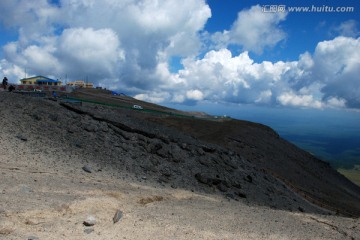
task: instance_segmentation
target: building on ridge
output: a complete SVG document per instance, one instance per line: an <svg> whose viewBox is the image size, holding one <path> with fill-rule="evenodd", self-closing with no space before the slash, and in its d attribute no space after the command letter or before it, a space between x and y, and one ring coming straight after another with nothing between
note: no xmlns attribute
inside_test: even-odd
<svg viewBox="0 0 360 240"><path fill-rule="evenodd" d="M77 80L73 82L68 82L67 85L69 86L73 86L81 88L92 88L94 87L93 83L86 82L82 80Z"/></svg>
<svg viewBox="0 0 360 240"><path fill-rule="evenodd" d="M43 76L33 76L35 77L25 78L20 80L21 84L26 85L31 85L48 86L60 86L62 85L62 81L48 78Z"/></svg>

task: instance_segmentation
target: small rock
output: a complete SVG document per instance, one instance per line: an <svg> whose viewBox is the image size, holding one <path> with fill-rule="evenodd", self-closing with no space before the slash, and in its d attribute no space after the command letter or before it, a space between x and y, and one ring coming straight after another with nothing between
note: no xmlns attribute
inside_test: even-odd
<svg viewBox="0 0 360 240"><path fill-rule="evenodd" d="M58 115L56 114L50 114L49 116L50 120L55 121L55 123L58 119Z"/></svg>
<svg viewBox="0 0 360 240"><path fill-rule="evenodd" d="M75 147L80 148L82 148L82 145L79 143L75 143L75 145L74 143Z"/></svg>
<svg viewBox="0 0 360 240"><path fill-rule="evenodd" d="M163 158L166 158L170 156L170 154L169 150L165 149L166 148L162 148L156 151L156 153L157 155Z"/></svg>
<svg viewBox="0 0 360 240"><path fill-rule="evenodd" d="M164 176L160 176L158 180L159 183L168 183L169 182L169 178L168 178L163 175Z"/></svg>
<svg viewBox="0 0 360 240"><path fill-rule="evenodd" d="M123 214L121 210L117 210L113 218L113 223L116 223L122 218Z"/></svg>
<svg viewBox="0 0 360 240"><path fill-rule="evenodd" d="M94 171L88 166L83 166L82 169L86 172L91 173Z"/></svg>
<svg viewBox="0 0 360 240"><path fill-rule="evenodd" d="M34 190L30 187L26 185L22 185L20 189L22 191L20 192L28 193L32 193L33 191Z"/></svg>
<svg viewBox="0 0 360 240"><path fill-rule="evenodd" d="M209 167L210 162L206 159L204 158L198 158L199 163L205 166Z"/></svg>
<svg viewBox="0 0 360 240"><path fill-rule="evenodd" d="M205 151L201 148L198 148L197 151L197 153L201 156L205 155Z"/></svg>
<svg viewBox="0 0 360 240"><path fill-rule="evenodd" d="M0 236L2 236L9 235L15 231L15 229L7 227L3 228L1 228L0 231Z"/></svg>
<svg viewBox="0 0 360 240"><path fill-rule="evenodd" d="M96 223L96 218L93 216L88 216L88 218L82 223L86 226L94 226Z"/></svg>
<svg viewBox="0 0 360 240"><path fill-rule="evenodd" d="M222 192L227 192L228 190L226 186L222 184L218 184L220 185L217 185L218 190L220 190Z"/></svg>
<svg viewBox="0 0 360 240"><path fill-rule="evenodd" d="M212 147L203 145L202 147L203 151L212 153L216 151L216 149Z"/></svg>
<svg viewBox="0 0 360 240"><path fill-rule="evenodd" d="M196 172L195 177L199 182L204 184L208 184L208 178L204 176L200 173L197 173Z"/></svg>
<svg viewBox="0 0 360 240"><path fill-rule="evenodd" d="M168 177L172 176L171 169L167 167L166 167L163 169L159 171L165 176Z"/></svg>
<svg viewBox="0 0 360 240"><path fill-rule="evenodd" d="M21 135L16 136L17 138L23 141L25 141L29 140L25 137Z"/></svg>
<svg viewBox="0 0 360 240"><path fill-rule="evenodd" d="M242 198L247 198L246 194L241 192L236 192L235 194Z"/></svg>
<svg viewBox="0 0 360 240"><path fill-rule="evenodd" d="M235 199L235 196L233 194L229 193L225 194L226 197L230 199Z"/></svg>
<svg viewBox="0 0 360 240"><path fill-rule="evenodd" d="M302 207L298 207L298 209L300 212L304 212L304 209Z"/></svg>
<svg viewBox="0 0 360 240"><path fill-rule="evenodd" d="M30 236L29 235L28 240L39 240L39 238L35 236Z"/></svg>
<svg viewBox="0 0 360 240"><path fill-rule="evenodd" d="M180 143L182 144L179 144L182 149L185 150L189 150L188 147L189 146L185 143Z"/></svg>
<svg viewBox="0 0 360 240"><path fill-rule="evenodd" d="M38 225L39 223L40 222L35 219L27 219L25 222L26 225Z"/></svg>
<svg viewBox="0 0 360 240"><path fill-rule="evenodd" d="M236 181L235 180L232 184L233 187L240 189L242 188L240 183Z"/></svg>
<svg viewBox="0 0 360 240"><path fill-rule="evenodd" d="M41 116L40 117L38 113L34 113L32 116L35 120L40 121L42 119Z"/></svg>
<svg viewBox="0 0 360 240"><path fill-rule="evenodd" d="M245 179L247 181L250 183L254 182L253 181L253 178L249 175L247 175Z"/></svg>
<svg viewBox="0 0 360 240"><path fill-rule="evenodd" d="M94 231L94 228L91 227L89 228L84 229L84 233L89 234Z"/></svg>
<svg viewBox="0 0 360 240"><path fill-rule="evenodd" d="M88 125L87 125L83 128L88 132L97 132L98 130L97 126L90 124Z"/></svg>

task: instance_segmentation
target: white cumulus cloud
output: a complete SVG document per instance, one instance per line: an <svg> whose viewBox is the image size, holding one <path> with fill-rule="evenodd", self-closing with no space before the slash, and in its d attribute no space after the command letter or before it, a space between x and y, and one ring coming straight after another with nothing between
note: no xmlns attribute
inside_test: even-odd
<svg viewBox="0 0 360 240"><path fill-rule="evenodd" d="M338 37L332 40L319 42L313 54L306 52L300 55L297 61L286 62L282 61L274 62L265 61L257 63L249 56L247 51L235 56L226 48L209 51L202 59L188 58L183 61L184 69L171 76L178 81L170 81L165 91L172 93L164 101L185 102L196 99L195 95L201 100L218 101L224 101L236 103L251 103L271 105L312 108L341 107L360 108L360 83L358 79L360 68L360 38ZM177 88L177 83L181 83L181 88ZM191 94L195 89L199 94Z"/></svg>
<svg viewBox="0 0 360 240"><path fill-rule="evenodd" d="M186 92L186 96L189 100L193 100L198 101L203 100L203 93L201 91L197 90L190 90Z"/></svg>
<svg viewBox="0 0 360 240"><path fill-rule="evenodd" d="M231 27L231 29L223 31L222 33L218 32L213 35L213 41L217 44L224 47L230 44L234 44L241 45L245 51L252 51L256 53L262 53L265 47L274 47L278 43L286 38L286 33L280 28L279 24L286 19L286 13L278 12L279 13L268 14L264 13L259 5L256 5L247 10L243 10L238 13L238 17Z"/></svg>
<svg viewBox="0 0 360 240"><path fill-rule="evenodd" d="M6 60L23 69L27 69L29 75L53 75L60 78L66 75L73 80L86 76L97 85L106 85L116 89L137 93L156 88L160 84L167 84L158 78L159 65L166 63L174 56L198 55L202 43L199 35L211 13L209 6L202 0L185 0L180 3L175 0L131 0L121 1L105 0L101 1L85 0L80 1L68 0L60 0L58 4L53 4L46 0L5 0L0 2L0 7L3 11L0 17L1 22L10 29L17 30L19 36L17 40L4 46L4 55ZM9 76L20 80L24 74Z"/></svg>
<svg viewBox="0 0 360 240"><path fill-rule="evenodd" d="M298 95L294 93L288 92L290 93L284 93L278 96L277 99L282 105L286 106L303 107L322 108L322 104L319 100L313 99L315 98L311 95Z"/></svg>
<svg viewBox="0 0 360 240"><path fill-rule="evenodd" d="M91 28L83 29L85 28L72 28L64 30L61 36L59 37L56 55L66 69L65 71L69 74L74 75L84 73L86 73L99 78L104 77L114 77L119 68L118 64L124 63L125 59L124 51L120 46L120 42L116 33L110 29L103 29L95 30Z"/></svg>
<svg viewBox="0 0 360 240"><path fill-rule="evenodd" d="M331 98L344 99L348 107L359 108L360 106L360 83L359 79L360 73L360 38L342 37L338 37L332 40L320 42L317 46L313 58L314 64L311 70L311 74L307 79L307 81L317 81L325 86L320 90L323 94L323 100L327 100Z"/></svg>
<svg viewBox="0 0 360 240"><path fill-rule="evenodd" d="M122 1L106 0L101 1L91 0L60 0L58 5L46 0L1 0L0 5L1 10L0 20L4 27L17 31L18 39L3 45L3 57L0 61L0 71L14 83L25 76L25 68L28 75L41 75L72 80L86 78L97 85L134 95L139 99L160 103L171 102L192 104L202 100L227 102L314 108L337 107L360 108L360 38L353 34L358 32L355 21L347 21L338 26L337 31L342 35L330 40L318 42L313 52L307 51L302 54L294 61L256 61L250 57L249 52L261 53L267 48L272 48L287 38L287 34L281 29L281 23L287 20L286 13L266 14L262 12L259 4L239 12L231 27L221 32L213 33L203 32L205 24L211 16L211 11L205 0L185 0L181 2L174 0L126 0ZM170 65L172 58L181 58L180 62L182 66L175 74ZM203 46L209 39L208 35L217 46L212 49ZM228 50L235 45L244 51L235 54Z"/></svg>

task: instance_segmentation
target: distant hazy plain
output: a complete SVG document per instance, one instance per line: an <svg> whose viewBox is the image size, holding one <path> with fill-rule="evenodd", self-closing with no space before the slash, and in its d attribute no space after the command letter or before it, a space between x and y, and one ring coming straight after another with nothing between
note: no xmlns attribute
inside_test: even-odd
<svg viewBox="0 0 360 240"><path fill-rule="evenodd" d="M356 111L332 109L318 110L320 109L309 109L275 108L247 105L224 104L203 103L191 106L177 105L167 105L167 106L183 110L192 111L202 111L212 115L226 115L236 119L247 120L264 124L270 126L275 130L284 138L305 150L324 160L329 162L335 168L342 168L351 169L356 165L360 165L360 111Z"/></svg>

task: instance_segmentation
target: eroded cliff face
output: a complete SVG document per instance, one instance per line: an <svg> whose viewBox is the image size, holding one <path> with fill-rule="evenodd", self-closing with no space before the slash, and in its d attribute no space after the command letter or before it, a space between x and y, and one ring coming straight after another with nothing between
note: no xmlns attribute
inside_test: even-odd
<svg viewBox="0 0 360 240"><path fill-rule="evenodd" d="M0 98L0 113L3 124L2 129L14 140L19 142L19 152L24 145L30 146L40 155L53 155L60 151L63 152L61 160L69 166L80 162L96 172L111 172L112 177L126 178L146 184L151 184L191 190L195 192L214 193L229 199L257 205L269 206L276 209L327 214L336 211L344 214L360 216L359 189L333 170L328 165L285 141L269 128L258 124L235 120L215 121L181 118L90 103L77 104L23 96L12 93L1 93ZM92 97L105 104L110 99L106 95L93 93ZM311 203L315 203L334 211L329 211ZM111 99L112 103L117 100Z"/></svg>

